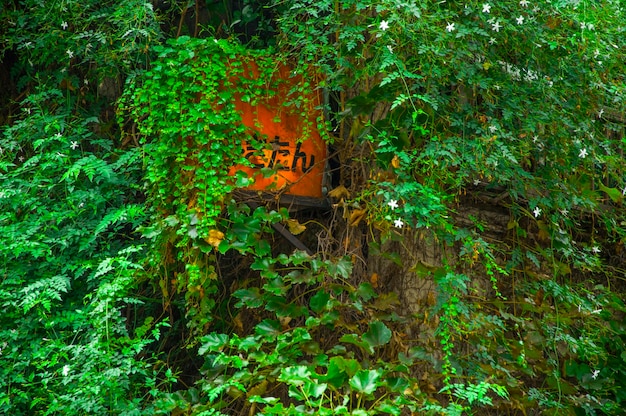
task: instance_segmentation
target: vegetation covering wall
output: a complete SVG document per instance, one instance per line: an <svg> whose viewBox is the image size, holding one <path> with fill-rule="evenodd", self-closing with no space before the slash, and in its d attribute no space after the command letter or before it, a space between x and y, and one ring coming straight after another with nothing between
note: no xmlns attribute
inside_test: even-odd
<svg viewBox="0 0 626 416"><path fill-rule="evenodd" d="M321 0L156 2L130 1L44 2L5 2L0 10L0 121L0 412L14 415L49 414L333 414L499 414L618 415L626 407L625 243L624 100L624 11L619 1L554 0L479 2ZM285 112L304 112L318 92L323 98L322 115L303 130L318 129L329 146L327 208L297 209L266 200L238 192L250 184L248 174L228 175L231 165L248 163L240 147L251 135L235 105L236 98L254 104L270 92L284 63L293 67L295 88L282 98ZM294 248L276 229L290 229L313 254ZM260 77L248 77L249 63L255 61ZM258 136L257 148L268 145Z"/></svg>

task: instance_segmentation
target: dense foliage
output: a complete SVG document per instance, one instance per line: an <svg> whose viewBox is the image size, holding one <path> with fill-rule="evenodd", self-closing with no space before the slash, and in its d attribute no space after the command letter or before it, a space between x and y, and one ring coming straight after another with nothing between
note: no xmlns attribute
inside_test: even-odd
<svg viewBox="0 0 626 416"><path fill-rule="evenodd" d="M626 408L626 266L624 262L626 173L623 168L625 14L619 1L554 0L481 2L321 0L206 2L43 2L24 0L0 8L2 64L0 172L0 412L8 414L353 414L614 414ZM261 102L281 82L279 66L288 63L297 82L280 111L297 113L308 107L307 97L321 88L325 118L316 125L332 150L331 208L314 212L290 210L271 201L245 200L237 190L251 183L246 175L228 176L231 165L245 163L240 144L251 136L233 102ZM283 223L316 251L313 255L292 248L274 231Z"/></svg>

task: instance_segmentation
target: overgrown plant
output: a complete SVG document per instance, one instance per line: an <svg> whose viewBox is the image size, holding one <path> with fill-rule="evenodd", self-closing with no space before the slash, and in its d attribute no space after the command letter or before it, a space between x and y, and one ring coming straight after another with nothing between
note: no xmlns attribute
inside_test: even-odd
<svg viewBox="0 0 626 416"><path fill-rule="evenodd" d="M141 151L121 142L113 116L113 101L119 92L121 77L145 62L145 49L159 34L150 6L141 2L108 3L105 7L97 2L24 2L5 3L0 11L4 90L15 95L0 104L4 123L0 140L0 306L0 344L2 363L0 367L0 412L7 414L139 414L150 407L150 397L159 394L160 388L169 383L167 367L145 348L160 335L150 319L131 325L124 317L144 302L138 300L136 274L146 250L136 228L146 220L147 212L142 203Z"/></svg>

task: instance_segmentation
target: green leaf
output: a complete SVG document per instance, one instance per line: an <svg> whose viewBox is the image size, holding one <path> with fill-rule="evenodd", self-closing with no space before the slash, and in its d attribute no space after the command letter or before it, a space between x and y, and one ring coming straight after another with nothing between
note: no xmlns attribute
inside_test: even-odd
<svg viewBox="0 0 626 416"><path fill-rule="evenodd" d="M607 187L600 182L599 184L599 188L609 196L613 202L617 203L621 201L622 200L624 196L620 190L616 188L611 188Z"/></svg>
<svg viewBox="0 0 626 416"><path fill-rule="evenodd" d="M280 334L282 329L279 322L274 320L265 319L255 326L255 334L263 336L276 336Z"/></svg>
<svg viewBox="0 0 626 416"><path fill-rule="evenodd" d="M375 321L369 325L369 330L365 333L364 333L362 338L372 347L376 347L381 346L387 344L390 340L392 335L391 331L384 323L379 321Z"/></svg>
<svg viewBox="0 0 626 416"><path fill-rule="evenodd" d="M373 353L373 349L370 345L370 344L365 341L361 340L359 336L356 334L344 334L340 339L341 342L348 343L355 345L371 353Z"/></svg>
<svg viewBox="0 0 626 416"><path fill-rule="evenodd" d="M198 351L199 355L203 355L209 352L219 351L223 347L228 343L228 335L224 334L212 333L201 338L202 344Z"/></svg>
<svg viewBox="0 0 626 416"><path fill-rule="evenodd" d="M330 295L324 291L320 289L315 295L311 297L310 304L311 309L315 312L318 313L322 312L327 306L330 299Z"/></svg>
<svg viewBox="0 0 626 416"><path fill-rule="evenodd" d="M240 289L234 292L232 296L241 300L235 306L240 307L244 305L251 308L257 308L261 306L264 301L262 297L259 292L259 288L254 288L250 289Z"/></svg>
<svg viewBox="0 0 626 416"><path fill-rule="evenodd" d="M377 381L380 377L380 373L375 370L361 370L352 377L349 382L350 386L356 391L367 395L372 394L376 390L379 385Z"/></svg>

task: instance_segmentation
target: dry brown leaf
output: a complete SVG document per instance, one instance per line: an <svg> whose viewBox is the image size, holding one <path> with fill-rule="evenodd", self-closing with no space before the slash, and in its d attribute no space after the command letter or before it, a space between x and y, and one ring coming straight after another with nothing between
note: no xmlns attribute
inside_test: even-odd
<svg viewBox="0 0 626 416"><path fill-rule="evenodd" d="M287 219L287 226L290 232L294 235L298 235L305 231L306 230L306 226L301 224L295 219Z"/></svg>
<svg viewBox="0 0 626 416"><path fill-rule="evenodd" d="M350 213L349 220L348 222L350 226L352 226L356 227L365 216L367 210L363 209L355 209Z"/></svg>
<svg viewBox="0 0 626 416"><path fill-rule="evenodd" d="M328 192L328 196L338 199L345 199L349 198L350 194L348 190L343 185L339 185L339 186Z"/></svg>

